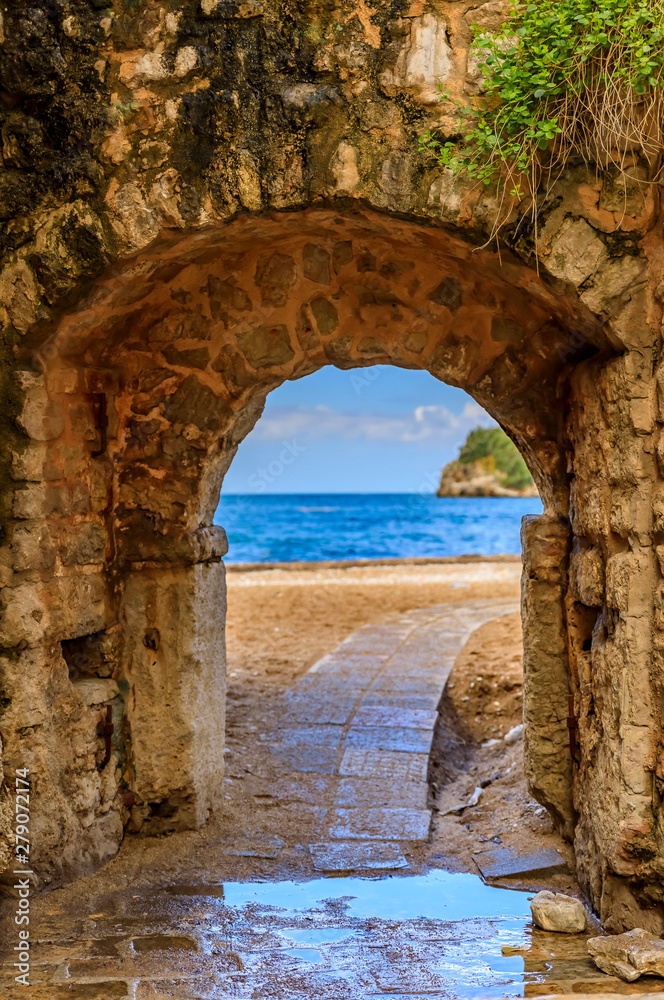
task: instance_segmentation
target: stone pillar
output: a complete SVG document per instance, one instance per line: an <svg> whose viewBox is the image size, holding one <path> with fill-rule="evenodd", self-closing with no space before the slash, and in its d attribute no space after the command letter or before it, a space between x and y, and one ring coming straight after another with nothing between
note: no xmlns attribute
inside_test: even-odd
<svg viewBox="0 0 664 1000"><path fill-rule="evenodd" d="M656 751L661 736L662 640L658 622L658 600L662 576L656 549L664 524L658 517L661 484L654 413L657 354L650 345L655 340L642 290L636 289L622 312L612 322L613 332L624 340L621 356L582 364L574 373L567 434L572 446L571 521L575 538L571 562L569 606L570 649L575 651L576 711L579 721L580 753L575 778L575 803L580 817L574 838L578 878L607 931L616 932L639 926L661 935L664 930L663 847L661 788L658 784Z"/></svg>
<svg viewBox="0 0 664 1000"><path fill-rule="evenodd" d="M6 787L13 788L16 769L29 769L31 864L41 887L88 874L115 854L121 840L123 825L116 778L117 742L108 748L100 726L109 706L119 727L120 707L119 691L109 664L96 675L83 648L115 625L115 606L107 572L108 538L105 513L109 502L111 467L100 446L106 433L114 427L114 407L104 405L103 431L98 420L101 397L115 384L102 370L67 371L51 380L31 369L15 371L10 395L16 406L15 419L4 424L0 459L5 492L0 512L2 543L0 550L0 719L3 747L3 776ZM1 805L0 835L12 834L13 816L8 828L6 809L14 810L12 796ZM9 856L13 856L14 842L9 836ZM79 647L80 659L72 651Z"/></svg>
<svg viewBox="0 0 664 1000"><path fill-rule="evenodd" d="M530 791L551 813L562 835L572 841L576 819L573 803L573 767L568 726L570 685L565 606L570 535L570 524L559 516L545 515L523 518L521 535L523 556L522 595L521 603L524 641L524 673L525 769Z"/></svg>
<svg viewBox="0 0 664 1000"><path fill-rule="evenodd" d="M129 783L137 802L132 810L131 829L152 833L201 826L222 797L225 732L225 570L222 562L209 562L181 567L168 566L131 571L124 586L124 624L125 644L123 674L131 751L130 771L134 774Z"/></svg>

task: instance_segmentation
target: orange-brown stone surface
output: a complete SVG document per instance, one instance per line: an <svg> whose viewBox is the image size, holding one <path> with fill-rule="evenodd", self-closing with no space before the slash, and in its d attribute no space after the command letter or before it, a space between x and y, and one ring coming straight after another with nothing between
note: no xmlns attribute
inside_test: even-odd
<svg viewBox="0 0 664 1000"><path fill-rule="evenodd" d="M545 505L544 518L526 529L524 589L527 761L530 782L574 843L581 878L591 904L609 927L664 930L664 753L662 738L664 677L661 308L662 254L658 192L636 159L626 170L573 168L559 179L537 218L442 170L417 149L417 137L430 126L454 134L454 104L438 100L439 84L463 101L481 89L470 25L494 30L504 13L502 3L362 4L227 2L122 4L37 3L6 5L1 24L2 118L0 309L2 336L0 622L2 739L6 780L21 766L33 773L35 867L42 885L76 877L113 855L125 830L164 831L202 823L217 800L223 769L221 729L224 707L223 532L211 523L223 476L272 388L329 364L348 369L380 363L422 369L469 392L514 437L533 473ZM497 213L507 213L502 250L486 242ZM114 728L110 756L99 727L110 704ZM12 819L4 800L1 827L8 835Z"/></svg>

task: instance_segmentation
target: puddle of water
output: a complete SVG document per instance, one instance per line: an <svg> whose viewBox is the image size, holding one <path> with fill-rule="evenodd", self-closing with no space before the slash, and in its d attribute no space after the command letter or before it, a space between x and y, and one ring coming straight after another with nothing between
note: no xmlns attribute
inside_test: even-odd
<svg viewBox="0 0 664 1000"><path fill-rule="evenodd" d="M332 899L343 902L346 917L412 920L423 918L457 921L476 918L492 919L507 918L523 921L530 921L529 901L533 893L488 886L476 875L435 870L425 875L373 878L348 877L324 878L306 882L248 883L227 883L224 888L224 899L228 906L239 908L250 904L292 910L320 909L324 901Z"/></svg>
<svg viewBox="0 0 664 1000"><path fill-rule="evenodd" d="M210 920L205 929L221 955L225 949L242 960L242 994L223 992L218 996L277 996L282 1000L375 1000L410 1000L414 997L440 996L468 1000L518 997L556 993L640 991L600 972L587 956L586 935L554 935L532 929L529 902L533 893L487 885L476 875L436 870L423 875L335 876L299 882L224 883L223 898L205 903ZM180 895L221 896L221 886L182 886ZM168 890L176 896L177 885Z"/></svg>
<svg viewBox="0 0 664 1000"><path fill-rule="evenodd" d="M323 963L323 958L320 952L314 949L306 949L285 949L284 954L302 961L313 963Z"/></svg>
<svg viewBox="0 0 664 1000"><path fill-rule="evenodd" d="M232 911L233 941L249 973L247 983L260 996L268 983L285 1000L302 1000L313 995L342 1000L363 997L403 998L450 995L467 1000L477 997L523 997L527 983L543 982L541 975L524 972L526 964L520 950L528 950L529 900L533 894L488 886L476 875L433 870L424 875L371 877L337 876L303 882L225 883L223 911ZM503 955L503 948L512 949L513 954Z"/></svg>
<svg viewBox="0 0 664 1000"><path fill-rule="evenodd" d="M328 927L324 928L286 928L279 931L279 935L294 943L305 945L329 945L355 937L356 935L354 931L348 928L337 928Z"/></svg>

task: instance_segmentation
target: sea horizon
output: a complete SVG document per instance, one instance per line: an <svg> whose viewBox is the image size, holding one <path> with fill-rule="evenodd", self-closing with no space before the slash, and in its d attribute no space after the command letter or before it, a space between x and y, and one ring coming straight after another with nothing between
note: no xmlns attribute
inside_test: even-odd
<svg viewBox="0 0 664 1000"><path fill-rule="evenodd" d="M472 555L518 554L520 550L520 529L522 516L541 513L542 505L539 498L480 497L476 498L438 497L430 493L378 493L306 493L222 494L214 521L226 529L229 540L228 564L424 558L453 557Z"/></svg>

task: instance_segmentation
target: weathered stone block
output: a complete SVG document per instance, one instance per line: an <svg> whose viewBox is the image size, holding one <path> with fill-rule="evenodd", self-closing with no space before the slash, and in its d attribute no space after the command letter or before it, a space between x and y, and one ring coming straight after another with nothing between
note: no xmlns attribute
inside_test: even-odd
<svg viewBox="0 0 664 1000"><path fill-rule="evenodd" d="M576 539L570 560L570 582L574 595L584 604L589 607L601 607L604 602L605 568L602 553L598 547L592 546L586 548L580 547Z"/></svg>
<svg viewBox="0 0 664 1000"><path fill-rule="evenodd" d="M346 142L341 141L330 163L330 172L332 177L331 192L338 195L349 195L354 193L360 184L360 176L358 168L358 152L356 148Z"/></svg>
<svg viewBox="0 0 664 1000"><path fill-rule="evenodd" d="M469 24L476 25L484 31L497 32L508 16L510 7L509 0L488 0L488 1L476 7L471 8L465 15L465 19Z"/></svg>
<svg viewBox="0 0 664 1000"><path fill-rule="evenodd" d="M28 649L14 657L0 657L0 684L6 704L3 712L4 766L12 772L17 767L29 767L31 782L31 866L37 875L37 885L42 886L87 875L115 854L122 837L122 823L116 798L115 755L101 774L97 767L104 754L104 742L97 729L101 714L99 709L90 709L76 693L69 679L67 668L57 643L51 646Z"/></svg>
<svg viewBox="0 0 664 1000"><path fill-rule="evenodd" d="M628 538L632 535L636 536L640 544L647 546L653 525L653 506L651 492L647 480L641 480L637 488L628 490L615 490L611 493L609 519L609 529L624 538Z"/></svg>
<svg viewBox="0 0 664 1000"><path fill-rule="evenodd" d="M639 434L644 435L650 434L653 429L653 417L650 402L649 400L639 398L631 400L630 407L630 415L634 431Z"/></svg>
<svg viewBox="0 0 664 1000"><path fill-rule="evenodd" d="M629 302L622 307L610 321L608 329L617 346L623 349L631 349L648 348L656 342L657 334L650 321L650 307L649 292L644 286L640 286L631 293Z"/></svg>
<svg viewBox="0 0 664 1000"><path fill-rule="evenodd" d="M237 156L237 164L235 173L239 199L243 207L251 211L258 211L262 208L263 202L259 167L255 157L246 149L239 149Z"/></svg>
<svg viewBox="0 0 664 1000"><path fill-rule="evenodd" d="M568 218L551 242L550 255L547 259L547 268L553 275L577 286L581 284L591 275L597 272L607 258L607 252L604 244L593 229L582 219L573 220Z"/></svg>
<svg viewBox="0 0 664 1000"><path fill-rule="evenodd" d="M623 725L621 735L621 744L620 762L622 778L631 793L651 799L652 795L652 775L648 766L651 758L650 720L647 715L642 718L643 725Z"/></svg>
<svg viewBox="0 0 664 1000"><path fill-rule="evenodd" d="M118 684L114 681L109 679L95 678L80 678L72 682L73 689L86 705L90 706L97 705L101 705L109 702L119 695L119 689Z"/></svg>
<svg viewBox="0 0 664 1000"><path fill-rule="evenodd" d="M452 312L456 312L462 304L463 298L463 292L461 284L457 279L448 277L446 278L429 293L428 299L437 304L447 307Z"/></svg>
<svg viewBox="0 0 664 1000"><path fill-rule="evenodd" d="M290 340L288 329L284 324L273 326L258 326L248 331L237 334L237 341L247 360L253 367L258 369L285 364L295 356Z"/></svg>
<svg viewBox="0 0 664 1000"><path fill-rule="evenodd" d="M17 523L12 534L11 545L13 559L12 564L16 572L34 571L51 569L55 565L56 549L51 530L48 525L40 523L34 524Z"/></svg>
<svg viewBox="0 0 664 1000"><path fill-rule="evenodd" d="M74 576L56 577L42 583L26 583L14 588L10 595L5 591L2 596L3 604L0 616L0 643L5 647L12 648L24 645L32 646L98 631L108 625L108 598L106 582L101 574L78 573Z"/></svg>
<svg viewBox="0 0 664 1000"><path fill-rule="evenodd" d="M59 402L50 399L46 391L43 377L31 377L29 386L25 386L23 409L17 419L18 426L31 438L36 441L50 441L59 437L64 428L64 415L63 410ZM26 383L24 377L21 382Z"/></svg>
<svg viewBox="0 0 664 1000"><path fill-rule="evenodd" d="M291 256L279 253L261 256L258 261L255 274L255 282L261 293L261 305L284 305L287 301L292 287L295 283L297 274L295 262Z"/></svg>
<svg viewBox="0 0 664 1000"><path fill-rule="evenodd" d="M230 416L230 406L224 398L217 395L193 374L185 378L172 395L168 396L164 403L164 416L175 424L193 424L203 431L218 430Z"/></svg>
<svg viewBox="0 0 664 1000"><path fill-rule="evenodd" d="M129 684L127 712L131 735L135 775L134 791L140 802L155 804L153 815L146 820L145 830L156 831L201 826L222 795L224 733L225 661L224 633L225 605L224 567L220 562L179 569L142 570L128 575L124 597L125 658L122 671Z"/></svg>
<svg viewBox="0 0 664 1000"><path fill-rule="evenodd" d="M530 792L549 810L562 833L571 841L576 820L572 797L573 772L567 725L569 710L570 683L564 607L570 537L570 525L555 516L543 515L523 518L522 529L523 564L522 583L522 613L524 637L524 718L525 724L524 763Z"/></svg>
<svg viewBox="0 0 664 1000"><path fill-rule="evenodd" d="M59 547L61 561L65 566L95 564L103 561L106 547L106 531L103 524L89 521L69 525L60 532Z"/></svg>
<svg viewBox="0 0 664 1000"><path fill-rule="evenodd" d="M303 268L304 276L311 281L319 284L330 285L330 256L328 252L321 247L314 244L307 243L304 247L302 252L303 258Z"/></svg>
<svg viewBox="0 0 664 1000"><path fill-rule="evenodd" d="M389 52L388 63L379 75L379 84L386 93L392 95L404 90L409 91L417 102L427 105L437 104L440 98L439 86L445 82L450 74L452 52L448 42L446 21L434 14L425 14L399 23L403 40L401 45L394 45Z"/></svg>
<svg viewBox="0 0 664 1000"><path fill-rule="evenodd" d="M45 443L30 442L26 448L19 450L12 451L11 462L11 476L14 481L27 481L40 482L44 475L44 465L47 453L47 447Z"/></svg>
<svg viewBox="0 0 664 1000"><path fill-rule="evenodd" d="M627 929L641 928L650 933L660 936L664 933L664 907L639 901L629 880L607 873L602 880L602 889L599 913L604 930L609 934L619 934Z"/></svg>
<svg viewBox="0 0 664 1000"><path fill-rule="evenodd" d="M232 313L246 312L252 308L252 302L247 293L231 279L224 280L210 273L207 283L210 311L213 319L222 321L228 327Z"/></svg>
<svg viewBox="0 0 664 1000"><path fill-rule="evenodd" d="M17 518L35 520L53 515L86 514L89 508L89 492L86 482L77 481L53 486L43 483L29 482L25 488L16 490L13 499L13 515Z"/></svg>
<svg viewBox="0 0 664 1000"><path fill-rule="evenodd" d="M630 552L613 555L606 562L606 601L609 606L629 615L639 614L645 604L650 604L652 592L648 580L651 557L649 552Z"/></svg>
<svg viewBox="0 0 664 1000"><path fill-rule="evenodd" d="M581 298L589 308L598 313L610 311L618 297L622 295L636 284L645 280L644 274L645 266L644 260L639 257L628 256L609 259L604 262L595 277L591 288L584 291Z"/></svg>
<svg viewBox="0 0 664 1000"><path fill-rule="evenodd" d="M319 330L322 336L327 336L334 332L338 325L339 320L337 310L333 303L323 297L317 297L311 301L311 308Z"/></svg>

